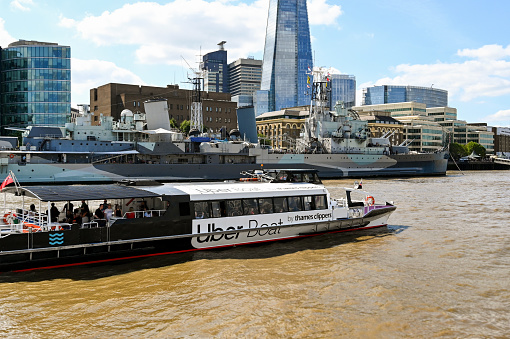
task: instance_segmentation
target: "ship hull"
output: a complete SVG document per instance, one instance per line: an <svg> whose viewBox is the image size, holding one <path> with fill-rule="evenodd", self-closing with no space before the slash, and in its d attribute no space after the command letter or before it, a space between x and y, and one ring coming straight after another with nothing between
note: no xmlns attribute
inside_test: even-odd
<svg viewBox="0 0 510 339"><path fill-rule="evenodd" d="M27 184L43 183L112 182L128 178L136 179L141 178L147 178L164 181L186 181L219 180L238 179L241 171L261 168L274 169L294 168L299 169L317 169L321 178L367 177L390 176L412 176L445 175L447 167L447 155L443 152L422 154L377 155L355 154L273 154L257 157L256 163L237 163L177 164L143 164L109 163L98 164L82 163L27 163L22 165L14 163L0 165L0 175L6 175L12 170L20 183Z"/></svg>

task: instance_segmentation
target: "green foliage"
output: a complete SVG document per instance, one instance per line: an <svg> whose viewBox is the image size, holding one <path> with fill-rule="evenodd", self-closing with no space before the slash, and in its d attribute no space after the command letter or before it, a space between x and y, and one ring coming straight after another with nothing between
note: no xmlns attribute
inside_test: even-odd
<svg viewBox="0 0 510 339"><path fill-rule="evenodd" d="M449 146L449 150L450 154L453 158L458 160L460 158L469 155L465 146L458 143L451 143Z"/></svg>
<svg viewBox="0 0 510 339"><path fill-rule="evenodd" d="M188 135L190 130L190 121L188 120L184 120L180 125L179 127L180 131L186 135Z"/></svg>
<svg viewBox="0 0 510 339"><path fill-rule="evenodd" d="M257 134L259 141L260 139L260 144L263 145L271 145L271 141L264 135L262 134Z"/></svg>
<svg viewBox="0 0 510 339"><path fill-rule="evenodd" d="M478 143L474 142L470 142L465 146L467 151L468 155L472 153L474 150L474 153L482 157L485 157L486 153L486 149L481 145Z"/></svg>
<svg viewBox="0 0 510 339"><path fill-rule="evenodd" d="M178 128L178 126L174 118L171 118L170 121L170 126L173 128Z"/></svg>

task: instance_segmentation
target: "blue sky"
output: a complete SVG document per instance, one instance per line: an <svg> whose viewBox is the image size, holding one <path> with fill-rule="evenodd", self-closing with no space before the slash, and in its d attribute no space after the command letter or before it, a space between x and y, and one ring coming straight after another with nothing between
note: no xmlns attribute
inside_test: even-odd
<svg viewBox="0 0 510 339"><path fill-rule="evenodd" d="M312 45L316 66L332 67L339 72L356 76L359 102L361 89L368 86L387 84L433 87L449 90L449 106L458 108L458 118L470 122L485 122L497 126L510 126L510 2L494 0L478 1L462 0L309 0L308 5ZM10 43L19 39L55 42L72 47L72 105L89 102L89 89L111 82L164 86L176 83L183 88L190 88L186 82L190 71L187 64L194 68L198 66L199 55L216 50L218 42L225 40L230 62L240 57L252 56L262 59L268 6L269 0L242 1L220 0L131 1L109 0L66 1L48 0L0 0L0 46L5 47Z"/></svg>

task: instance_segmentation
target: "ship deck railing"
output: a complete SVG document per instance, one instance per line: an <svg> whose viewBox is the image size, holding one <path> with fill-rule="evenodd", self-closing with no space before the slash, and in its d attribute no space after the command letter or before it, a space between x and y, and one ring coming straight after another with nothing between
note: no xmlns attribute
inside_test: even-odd
<svg viewBox="0 0 510 339"><path fill-rule="evenodd" d="M4 219L0 221L0 237L13 233L29 233L55 231L67 230L71 229L72 224L64 222L54 222L48 223L48 218L46 214L31 211L23 209L16 209L11 220L10 221L6 218L9 213L5 214ZM111 226L117 219L130 219L128 216L130 212L126 212L123 217L112 217L109 221L106 219L96 219L80 224L80 228L95 228ZM130 218L141 218L160 217L167 211L165 210L149 210L145 211L141 210L132 211L134 217Z"/></svg>

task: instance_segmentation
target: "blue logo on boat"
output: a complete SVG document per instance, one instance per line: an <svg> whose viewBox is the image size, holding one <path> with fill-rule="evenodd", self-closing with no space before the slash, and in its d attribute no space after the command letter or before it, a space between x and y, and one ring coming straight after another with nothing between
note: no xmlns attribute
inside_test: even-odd
<svg viewBox="0 0 510 339"><path fill-rule="evenodd" d="M64 233L49 233L49 245L60 245L64 243Z"/></svg>

